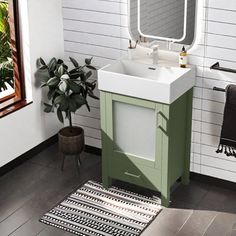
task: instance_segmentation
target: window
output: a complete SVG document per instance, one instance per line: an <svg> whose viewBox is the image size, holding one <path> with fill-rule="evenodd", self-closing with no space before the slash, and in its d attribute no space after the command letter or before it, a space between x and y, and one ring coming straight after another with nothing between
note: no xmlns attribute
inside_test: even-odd
<svg viewBox="0 0 236 236"><path fill-rule="evenodd" d="M26 105L25 96L23 74L23 69L21 57L19 25L18 10L18 0L0 0L0 116L3 116L25 105Z"/></svg>

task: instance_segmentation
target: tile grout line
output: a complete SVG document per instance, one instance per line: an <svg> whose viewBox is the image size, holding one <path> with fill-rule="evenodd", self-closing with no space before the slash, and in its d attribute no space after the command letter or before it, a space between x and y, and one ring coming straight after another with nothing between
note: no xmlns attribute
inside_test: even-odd
<svg viewBox="0 0 236 236"><path fill-rule="evenodd" d="M216 214L209 224L207 226L202 236L204 236L207 232L207 231L216 218L218 214Z"/></svg>
<svg viewBox="0 0 236 236"><path fill-rule="evenodd" d="M32 217L30 218L22 224L16 228L10 233L7 235L10 236L11 235L19 229L28 222L32 219Z"/></svg>
<svg viewBox="0 0 236 236"><path fill-rule="evenodd" d="M193 214L194 212L194 210L192 210L192 212L187 218L183 224L180 228L176 233L175 235L179 235L178 234L188 221Z"/></svg>

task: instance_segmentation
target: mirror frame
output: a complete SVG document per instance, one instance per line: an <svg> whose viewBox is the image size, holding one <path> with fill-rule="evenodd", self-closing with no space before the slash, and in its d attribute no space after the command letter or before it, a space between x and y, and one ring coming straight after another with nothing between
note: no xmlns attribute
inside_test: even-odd
<svg viewBox="0 0 236 236"><path fill-rule="evenodd" d="M140 0L138 0L137 3L137 18L138 20L137 25L138 31L140 35L147 38L156 39L172 42L180 42L184 40L186 36L187 22L187 16L188 4L188 0L184 0L185 4L184 9L184 22L183 31L183 35L182 37L178 39L165 37L151 35L143 34L141 30L141 7L140 9L141 4Z"/></svg>
<svg viewBox="0 0 236 236"><path fill-rule="evenodd" d="M204 24L203 20L205 16L204 3L204 1L200 0L196 0L195 20L194 38L192 44L188 45L185 45L185 47L188 51L190 53L195 50L199 43L200 45L202 38L202 32L205 24ZM160 45L160 49L163 50L174 51L178 52L177 51L181 50L181 49L183 45L178 43L174 43L171 47L171 49L169 48L167 42L169 41L154 40L156 43ZM129 38L135 40L137 39L133 36L131 29L131 19L130 15L131 9L131 0L128 0L128 10L127 14L128 18L128 26ZM144 46L143 44L143 47L147 47L149 46Z"/></svg>

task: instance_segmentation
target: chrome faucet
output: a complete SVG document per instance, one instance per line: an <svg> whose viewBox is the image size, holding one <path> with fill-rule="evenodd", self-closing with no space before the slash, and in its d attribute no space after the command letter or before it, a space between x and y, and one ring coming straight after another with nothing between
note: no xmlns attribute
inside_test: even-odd
<svg viewBox="0 0 236 236"><path fill-rule="evenodd" d="M157 65L158 64L159 56L159 51L158 53L159 48L158 41L155 40L151 42L148 47L153 50L151 51L153 52L147 54L152 57L153 61L153 65Z"/></svg>
<svg viewBox="0 0 236 236"><path fill-rule="evenodd" d="M158 45L154 45L152 48L153 52L152 51L153 65L157 65L158 63L159 56L158 53L159 46Z"/></svg>

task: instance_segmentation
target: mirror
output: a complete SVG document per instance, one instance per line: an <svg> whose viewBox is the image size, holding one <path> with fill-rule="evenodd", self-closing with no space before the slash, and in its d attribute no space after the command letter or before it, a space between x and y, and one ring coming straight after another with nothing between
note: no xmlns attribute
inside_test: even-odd
<svg viewBox="0 0 236 236"><path fill-rule="evenodd" d="M174 42L183 45L190 45L194 42L195 28L195 24L196 0L129 0L129 21L130 33L134 40L139 39L140 36L147 39L150 42L154 40Z"/></svg>

